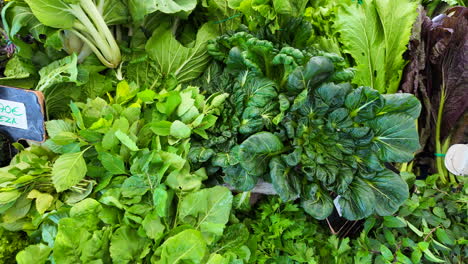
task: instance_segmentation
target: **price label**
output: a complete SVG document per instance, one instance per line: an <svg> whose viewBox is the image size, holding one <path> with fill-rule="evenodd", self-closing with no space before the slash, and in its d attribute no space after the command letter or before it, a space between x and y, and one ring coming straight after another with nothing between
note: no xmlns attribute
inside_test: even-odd
<svg viewBox="0 0 468 264"><path fill-rule="evenodd" d="M44 98L41 92L10 87L0 86L0 133L5 135L13 142L23 139L41 142L45 141L44 110Z"/></svg>
<svg viewBox="0 0 468 264"><path fill-rule="evenodd" d="M22 103L0 99L0 125L11 127L14 127L22 129L28 129L27 119L27 115L25 105Z"/></svg>

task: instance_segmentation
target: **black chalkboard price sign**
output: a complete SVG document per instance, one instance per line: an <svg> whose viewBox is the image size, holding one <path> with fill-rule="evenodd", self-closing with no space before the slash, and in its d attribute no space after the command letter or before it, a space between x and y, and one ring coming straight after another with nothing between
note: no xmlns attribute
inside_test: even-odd
<svg viewBox="0 0 468 264"><path fill-rule="evenodd" d="M45 141L44 110L44 97L41 92L22 89L10 87L0 86L0 132L8 137L13 142L23 139L41 142Z"/></svg>

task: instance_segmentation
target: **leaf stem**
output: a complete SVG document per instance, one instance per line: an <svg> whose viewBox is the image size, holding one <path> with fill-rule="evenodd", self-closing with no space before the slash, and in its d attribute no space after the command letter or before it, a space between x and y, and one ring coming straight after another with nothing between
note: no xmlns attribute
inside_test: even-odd
<svg viewBox="0 0 468 264"><path fill-rule="evenodd" d="M441 92L440 101L439 105L437 118L436 125L436 134L435 139L436 149L436 153L442 153L442 149L440 139L440 133L443 114L444 105L445 101L445 87L444 83ZM437 170L439 175L439 177L442 183L445 184L447 183L446 171L443 165L442 157L437 156L436 159Z"/></svg>

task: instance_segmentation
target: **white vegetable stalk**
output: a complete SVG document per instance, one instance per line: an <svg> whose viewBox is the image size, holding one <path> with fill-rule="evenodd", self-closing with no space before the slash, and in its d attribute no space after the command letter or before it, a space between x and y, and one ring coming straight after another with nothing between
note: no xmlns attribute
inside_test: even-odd
<svg viewBox="0 0 468 264"><path fill-rule="evenodd" d="M74 15L77 19L73 27L70 31L82 40L87 45L89 49L93 51L101 62L106 66L110 68L117 68L121 61L121 53L113 35L102 17L102 11L101 13L92 0L81 0L79 5L74 4L70 5ZM83 59L83 56L79 57Z"/></svg>

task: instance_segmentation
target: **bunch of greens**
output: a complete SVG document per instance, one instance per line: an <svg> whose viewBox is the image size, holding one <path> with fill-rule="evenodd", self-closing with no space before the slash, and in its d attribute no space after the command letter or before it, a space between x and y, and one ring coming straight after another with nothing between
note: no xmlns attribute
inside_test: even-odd
<svg viewBox="0 0 468 264"><path fill-rule="evenodd" d="M468 8L454 7L432 20L427 17L422 10L414 27L409 50L411 61L406 70L402 87L403 91L415 94L423 103L424 107L422 116L419 122L419 128L423 150L430 155L430 161L434 160L432 156L436 155L436 166L432 166L435 162L432 162L430 172L439 174L441 182L456 184L455 176L449 174L443 164L443 155L451 144L465 143L466 124L468 104L468 95L465 90L468 85L468 73L465 66L468 61L468 55L466 51L468 47ZM422 158L417 165L422 164Z"/></svg>
<svg viewBox="0 0 468 264"><path fill-rule="evenodd" d="M352 72L343 67L342 59L334 55L313 56L309 53L289 47L277 47L271 42L258 39L244 32L222 36L209 46L209 53L226 64L225 74L218 74L218 78L229 78L231 85L219 85L216 79L206 85L208 89L224 91L232 94L225 106L218 124L211 132L209 138L192 149L191 160L195 163L207 163L210 173L216 173L221 170L224 176L223 180L239 190L246 191L252 189L260 178L270 181L284 202L300 197L303 208L310 214L319 219L323 219L330 215L334 207L332 197L338 197L342 215L349 219L361 219L373 213L389 215L395 212L408 196L408 187L400 176L385 168L384 162L403 162L411 160L419 145L415 123L420 111L419 101L410 94L381 95L376 91L366 87L353 88L346 80L352 79Z"/></svg>
<svg viewBox="0 0 468 264"><path fill-rule="evenodd" d="M43 243L30 246L18 254L16 258L19 263L45 263L49 258L58 263L96 262L109 263L176 263L182 261L190 261L194 263L208 263L216 258L218 262L225 259L221 254L211 253L215 243L223 234L224 228L229 219L229 214L231 209L232 195L228 189L223 187L215 187L201 190L185 195L171 196L165 202L169 206L166 211L146 200L145 190L141 190L136 186L132 189L127 188L128 184L119 177L115 177L107 191L116 194L121 192L122 196L109 196L105 191L99 200L88 198L76 204L61 214L51 214L44 220L49 222L36 234ZM126 205L130 200L141 201L132 206ZM161 196L155 195L154 199L161 199Z"/></svg>
<svg viewBox="0 0 468 264"><path fill-rule="evenodd" d="M341 5L337 14L337 18L335 22L336 30L340 35L340 41L343 45L343 49L345 53L349 53L355 61L356 69L356 75L353 82L359 85L369 86L377 90L382 93L395 93L398 89L401 80L402 72L406 62L402 56L406 49L411 33L411 28L417 16L417 1L405 0L364 0L362 1L356 1Z"/></svg>
<svg viewBox="0 0 468 264"><path fill-rule="evenodd" d="M439 188L436 184L438 175L433 175L424 180L417 180L414 185L415 191L395 215L381 218L370 218L366 221L364 230L358 239L353 242L356 250L356 256L363 263L443 263L464 263L467 259L466 233L468 224L466 216L467 206L467 186L463 184L454 188Z"/></svg>
<svg viewBox="0 0 468 264"><path fill-rule="evenodd" d="M352 262L351 254L350 239L341 240L334 236L330 236L327 230L322 227L320 223L315 220L310 218L297 204L289 203L282 203L278 198L272 197L262 202L253 210L254 214L249 217L242 219L250 232L247 244L252 248L252 255L249 263L325 263L343 264Z"/></svg>

